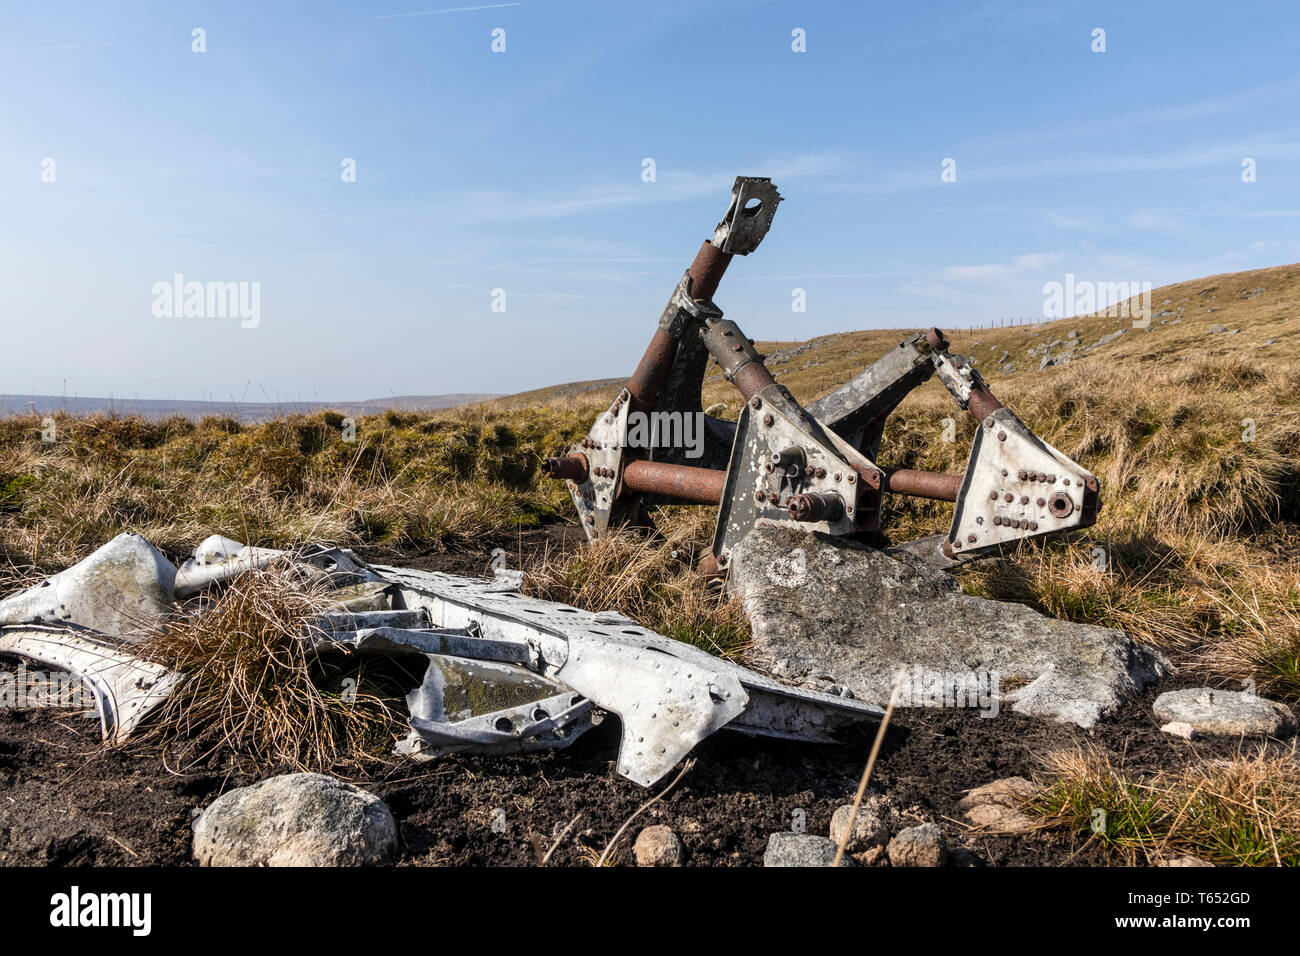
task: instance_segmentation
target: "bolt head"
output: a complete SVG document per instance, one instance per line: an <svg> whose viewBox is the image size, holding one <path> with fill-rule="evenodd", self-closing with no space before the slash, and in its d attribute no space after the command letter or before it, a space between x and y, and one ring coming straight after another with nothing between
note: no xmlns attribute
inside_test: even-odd
<svg viewBox="0 0 1300 956"><path fill-rule="evenodd" d="M769 413L763 417L763 422L764 426L771 427L774 423L774 416Z"/></svg>

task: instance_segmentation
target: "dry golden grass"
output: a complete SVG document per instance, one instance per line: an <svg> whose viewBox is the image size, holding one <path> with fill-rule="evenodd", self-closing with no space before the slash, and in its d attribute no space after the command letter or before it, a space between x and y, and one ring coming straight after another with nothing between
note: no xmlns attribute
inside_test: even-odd
<svg viewBox="0 0 1300 956"><path fill-rule="evenodd" d="M131 746L161 751L164 763L177 770L202 762L215 753L255 767L287 766L303 770L326 770L340 766L354 766L380 745L389 746L401 719L387 706L396 689L365 674L357 657L319 657L306 639L311 618L331 604L321 587L296 578L287 564L245 572L225 586L215 600L198 599L191 608L151 631L140 653L184 675L181 686L134 739Z"/></svg>
<svg viewBox="0 0 1300 956"><path fill-rule="evenodd" d="M1056 753L1046 756L1046 787L1028 806L1053 822L1071 828L1105 844L1129 863L1149 863L1187 853L1216 864L1300 866L1300 761L1294 748L1280 752L1261 745L1257 750L1222 759L1184 763L1166 771L1139 773L1118 764L1096 747Z"/></svg>
<svg viewBox="0 0 1300 956"><path fill-rule="evenodd" d="M526 576L524 590L535 597L566 602L592 611L615 610L658 632L720 656L734 658L740 655L751 641L749 626L738 602L723 597L720 590L704 582L693 568L708 550L710 530L707 510L669 509L660 515L660 534L651 536L628 530L602 539L576 552L548 556L533 566Z"/></svg>
<svg viewBox="0 0 1300 956"><path fill-rule="evenodd" d="M29 416L0 420L0 592L10 590L32 576L56 571L82 558L123 529L141 533L172 558L184 558L197 541L215 532L261 546L288 547L309 539L401 549L466 547L481 539L536 526L568 503L563 487L537 481L539 460L586 429L588 415L583 408L516 416L480 409L462 409L441 413L388 413L359 420L355 442L344 442L340 415L325 413L244 426L227 419L149 421L114 416L57 417L57 442L43 443L38 419Z"/></svg>

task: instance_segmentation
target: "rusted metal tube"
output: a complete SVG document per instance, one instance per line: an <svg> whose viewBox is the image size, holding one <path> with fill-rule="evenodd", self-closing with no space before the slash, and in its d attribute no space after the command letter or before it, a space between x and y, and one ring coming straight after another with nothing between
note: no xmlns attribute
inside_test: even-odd
<svg viewBox="0 0 1300 956"><path fill-rule="evenodd" d="M844 502L840 495L833 493L805 493L791 496L787 507L792 520L803 522L835 521L844 515Z"/></svg>
<svg viewBox="0 0 1300 956"><path fill-rule="evenodd" d="M623 486L630 491L667 496L697 503L716 504L720 502L724 491L727 475L726 471L664 463L637 460L627 463L623 470Z"/></svg>
<svg viewBox="0 0 1300 956"><path fill-rule="evenodd" d="M908 469L891 469L885 468L881 491L955 503L965 476Z"/></svg>
<svg viewBox="0 0 1300 956"><path fill-rule="evenodd" d="M555 479L569 479L581 484L587 481L589 476L589 463L587 457L580 453L567 456L543 459L541 470L543 475Z"/></svg>
<svg viewBox="0 0 1300 956"><path fill-rule="evenodd" d="M724 252L713 245L711 241L705 239L688 271L691 278L691 297L696 300L710 301L717 290L721 279L733 257L731 253Z"/></svg>
<svg viewBox="0 0 1300 956"><path fill-rule="evenodd" d="M746 401L750 401L770 386L775 385L776 381L764 363L756 360L748 363L738 369L734 376L734 384Z"/></svg>
<svg viewBox="0 0 1300 956"><path fill-rule="evenodd" d="M677 351L677 340L665 329L661 328L656 330L626 388L631 397L632 411L647 412L655 407L659 394L671 371ZM711 300L733 256L718 249L706 240L702 245L688 271L691 279L691 296L697 300Z"/></svg>
<svg viewBox="0 0 1300 956"><path fill-rule="evenodd" d="M1004 407L988 388L986 384L981 381L972 386L968 404L968 410L976 419L981 422L995 411Z"/></svg>
<svg viewBox="0 0 1300 956"><path fill-rule="evenodd" d="M631 397L631 410L645 412L654 408L660 391L671 370L678 343L667 330L661 328L656 330L635 371L626 384L626 389Z"/></svg>

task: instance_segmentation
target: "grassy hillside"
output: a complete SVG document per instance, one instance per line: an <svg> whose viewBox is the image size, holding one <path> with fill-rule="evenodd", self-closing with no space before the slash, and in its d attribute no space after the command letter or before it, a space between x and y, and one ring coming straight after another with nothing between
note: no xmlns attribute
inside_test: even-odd
<svg viewBox="0 0 1300 956"><path fill-rule="evenodd" d="M1042 436L1100 477L1104 506L1097 526L1074 536L1027 544L1010 560L985 562L958 575L967 591L1025 603L1062 618L1119 627L1170 654L1186 675L1223 687L1248 678L1277 698L1300 703L1300 272L1298 265L1202 279L1155 290L1152 327L1134 330L1131 319L1100 315L1033 326L955 333L952 348L973 358L999 397ZM254 425L214 416L200 420L58 415L52 442L35 415L0 419L0 593L61 569L123 530L141 532L177 561L212 532L271 547L313 540L404 553L486 549L546 523L574 520L564 486L539 477L539 460L580 437L624 381L620 377L555 387L443 412L390 412L361 418L352 436L338 412L294 415ZM624 535L541 561L528 580L533 592L594 608L616 607L665 633L723 655L742 655L749 635L744 617L691 571L712 530L710 509L674 508L658 515L661 538ZM933 380L908 398L887 427L880 463L955 472L963 468L974 424ZM776 376L806 403L838 386L903 338L897 330L824 336L807 343L762 343ZM1111 764L1075 760L1049 810L1066 820L1089 799L1130 797L1146 778ZM946 528L950 505L891 497L883 521L889 536L901 541ZM1300 812L1290 790L1275 818L1251 818L1270 840ZM1235 800L1274 763L1249 764L1221 789ZM706 383L705 404L738 409L735 391L715 374ZM1196 772L1169 780L1170 801L1201 779ZM1130 802L1115 808L1143 821L1147 810ZM1223 851L1224 858L1256 862L1260 854ZM957 442L942 441L947 418L956 422ZM1170 827L1186 825L1186 817L1171 812ZM1286 859L1300 860L1292 835Z"/></svg>

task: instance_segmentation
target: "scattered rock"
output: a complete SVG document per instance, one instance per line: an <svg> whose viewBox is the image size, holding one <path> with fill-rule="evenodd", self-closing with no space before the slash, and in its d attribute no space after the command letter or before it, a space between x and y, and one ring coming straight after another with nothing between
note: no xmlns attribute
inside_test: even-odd
<svg viewBox="0 0 1300 956"><path fill-rule="evenodd" d="M786 831L771 833L763 860L764 867L828 867L832 865L837 851L837 845L828 838L813 835ZM841 861L841 866L857 865L847 854Z"/></svg>
<svg viewBox="0 0 1300 956"><path fill-rule="evenodd" d="M970 790L958 803L958 808L964 811L983 805L997 805L1011 807L1016 807L1037 793L1037 789L1028 779L1018 776L996 779L990 783Z"/></svg>
<svg viewBox="0 0 1300 956"><path fill-rule="evenodd" d="M1039 821L1013 808L992 804L987 804L971 808L965 814L966 819L974 826L987 830L1008 833L1022 833L1039 828Z"/></svg>
<svg viewBox="0 0 1300 956"><path fill-rule="evenodd" d="M846 844L846 852L857 854L874 846L883 846L889 841L889 830L885 821L871 808L864 803L859 808ZM829 830L830 839L837 847L850 827L852 804L845 804L837 808L832 817Z"/></svg>
<svg viewBox="0 0 1300 956"><path fill-rule="evenodd" d="M1102 336L1098 340L1093 347L1100 347L1109 344L1117 339L1125 333L1126 329L1120 329Z"/></svg>
<svg viewBox="0 0 1300 956"><path fill-rule="evenodd" d="M1213 867L1214 864L1192 855L1180 855L1180 856L1159 860L1156 865L1163 867Z"/></svg>
<svg viewBox="0 0 1300 956"><path fill-rule="evenodd" d="M854 854L854 859L860 864L864 866L874 866L879 865L882 860L886 859L886 846L872 846L861 852Z"/></svg>
<svg viewBox="0 0 1300 956"><path fill-rule="evenodd" d="M1215 334L1222 333L1226 331L1226 327L1222 325L1216 324L1211 326L1207 331L1211 334Z"/></svg>
<svg viewBox="0 0 1300 956"><path fill-rule="evenodd" d="M1174 721L1165 724L1160 728L1162 732L1189 740L1195 739L1198 735L1196 730L1191 723L1180 721Z"/></svg>
<svg viewBox="0 0 1300 956"><path fill-rule="evenodd" d="M633 850L637 865L641 867L681 867L684 859L684 849L680 839L672 829L665 825L652 825L643 829L636 839Z"/></svg>
<svg viewBox="0 0 1300 956"><path fill-rule="evenodd" d="M908 828L901 831L889 842L887 850L891 866L920 867L942 867L947 859L946 843L942 830L932 822Z"/></svg>
<svg viewBox="0 0 1300 956"><path fill-rule="evenodd" d="M1168 670L1168 662L1158 653L1136 644L1120 631L1048 618L1025 606L966 595L951 576L902 551L892 556L852 541L791 528L759 526L734 549L729 586L742 601L753 628L755 654L764 661L786 661L784 675L797 680L814 673L850 687L858 700L886 705L900 669L909 675L905 706L972 706L991 716L1005 705L1020 713L1070 722L1087 727ZM797 551L804 555L799 585L781 586L767 571ZM963 681L962 701L943 689L949 673ZM981 676L986 678L982 691L968 682ZM995 671L1000 687L991 687ZM1016 690L1002 692L1014 680Z"/></svg>
<svg viewBox="0 0 1300 956"><path fill-rule="evenodd" d="M1248 736L1286 736L1296 731L1295 715L1284 705L1253 694L1208 688L1194 688L1163 693L1156 700L1153 709L1156 717L1163 721L1188 724L1196 731L1207 735Z"/></svg>
<svg viewBox="0 0 1300 956"><path fill-rule="evenodd" d="M209 866L350 866L383 863L397 845L397 828L388 807L374 795L331 777L309 773L296 773L269 778L251 786L228 791L203 811L194 824L193 854L199 864Z"/></svg>
<svg viewBox="0 0 1300 956"><path fill-rule="evenodd" d="M1016 776L997 780L972 790L958 802L958 807L972 824L986 829L1007 832L1023 832L1037 828L1039 821L1020 811L1020 806L1038 790L1029 780Z"/></svg>

